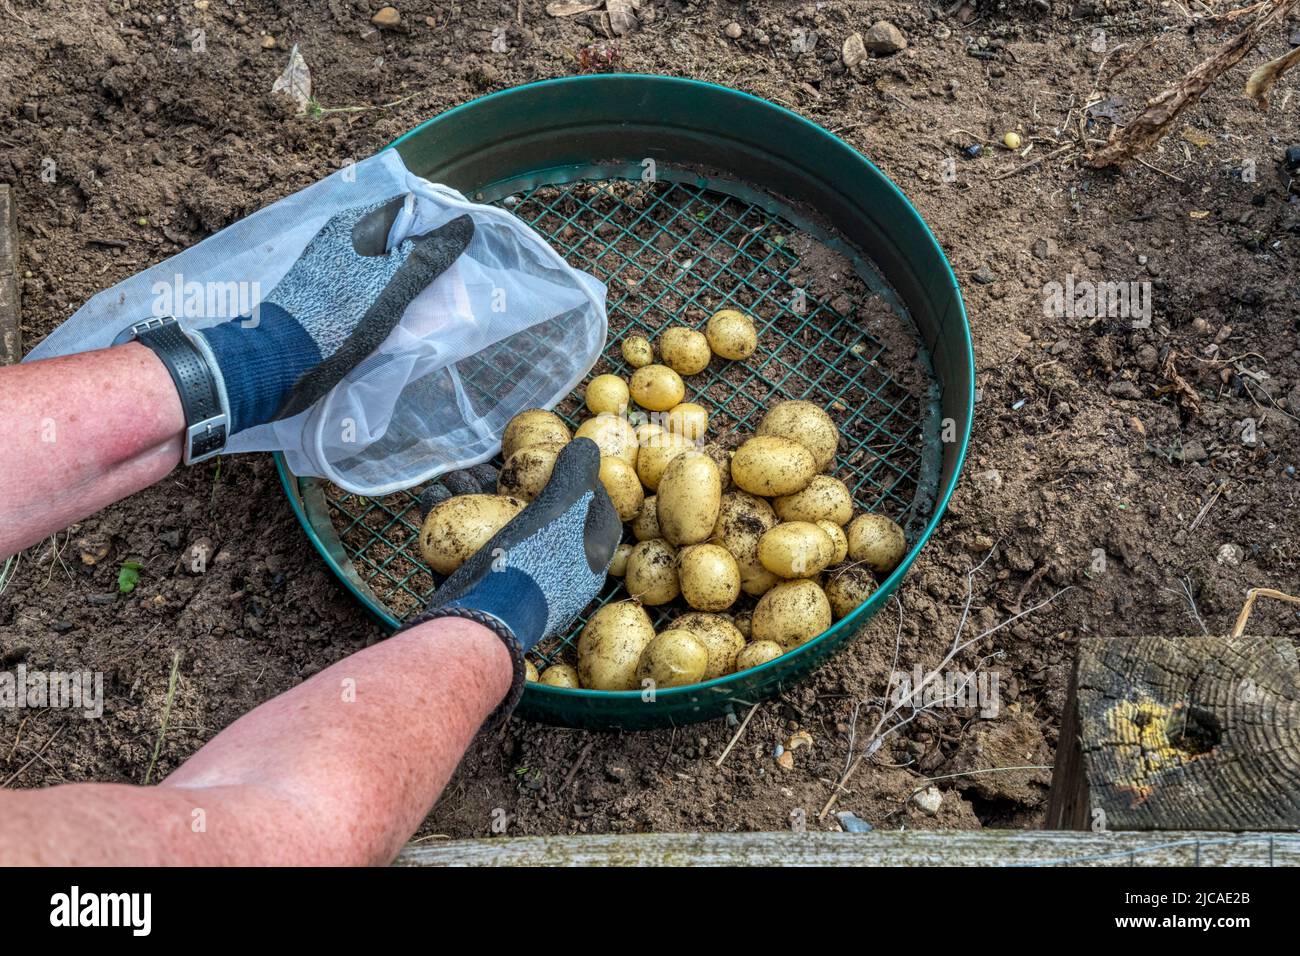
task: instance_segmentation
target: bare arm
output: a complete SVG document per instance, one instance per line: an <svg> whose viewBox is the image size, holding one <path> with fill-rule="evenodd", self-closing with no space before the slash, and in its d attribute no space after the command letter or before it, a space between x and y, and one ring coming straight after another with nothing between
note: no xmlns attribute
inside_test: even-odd
<svg viewBox="0 0 1300 956"><path fill-rule="evenodd" d="M0 369L0 444L5 462L0 469L0 560L113 503L160 480L180 462L184 416L174 383L162 362L145 345L132 344Z"/></svg>
<svg viewBox="0 0 1300 956"><path fill-rule="evenodd" d="M431 808L479 726L511 687L512 659L499 638L474 622L446 617L406 631L335 664L289 692L258 707L219 734L157 788L116 784L75 784L33 791L0 791L0 865L311 865L383 864L391 860Z"/></svg>

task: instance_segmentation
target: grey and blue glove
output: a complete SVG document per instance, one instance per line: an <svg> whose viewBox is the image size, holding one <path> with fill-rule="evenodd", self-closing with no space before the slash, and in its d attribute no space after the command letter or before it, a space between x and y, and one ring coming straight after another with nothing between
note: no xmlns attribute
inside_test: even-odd
<svg viewBox="0 0 1300 956"><path fill-rule="evenodd" d="M332 217L308 244L299 258L254 313L198 332L223 382L230 419L230 434L302 412L326 394L390 335L410 303L460 256L473 237L474 225L469 216L461 216L428 233L387 250L388 234L407 197L396 197L381 203L346 210Z"/></svg>
<svg viewBox="0 0 1300 956"><path fill-rule="evenodd" d="M504 710L512 709L523 689L523 654L545 638L564 633L585 607L597 596L621 536L622 526L599 476L600 452L591 439L576 438L559 453L549 483L535 499L449 577L435 593L425 611L407 623L403 630L436 618L455 616L479 621L500 634L515 658L516 681Z"/></svg>

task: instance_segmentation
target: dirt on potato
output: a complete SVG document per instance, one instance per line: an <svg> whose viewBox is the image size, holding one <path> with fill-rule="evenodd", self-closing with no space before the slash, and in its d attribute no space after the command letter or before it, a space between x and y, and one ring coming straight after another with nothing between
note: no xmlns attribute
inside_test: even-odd
<svg viewBox="0 0 1300 956"><path fill-rule="evenodd" d="M1283 27L1182 118L1161 146L1121 172L1088 170L1077 159L1165 83L1205 56L1238 25L1153 0L1034 4L978 2L953 8L902 3L643 0L635 32L606 38L600 17L551 18L541 4L400 2L396 29L375 27L376 0L4 2L0 9L0 181L14 186L19 206L24 346L35 344L93 294L382 146L428 117L484 93L538 79L599 70L673 74L722 83L794 109L860 148L910 197L951 259L965 295L975 341L978 399L966 473L942 524L892 603L858 641L780 699L760 706L720 766L736 727L720 721L651 733L592 733L513 722L502 735L478 740L416 838L489 836L503 809L509 834L839 827L835 814L819 815L847 766L871 737L889 675L933 668L946 654L969 600L968 647L950 669L996 677L996 708L934 706L894 732L845 784L836 805L877 827L1033 826L1041 820L1075 641L1081 636L1226 632L1252 585L1300 591L1297 460L1300 443L1300 210L1282 156L1296 140L1297 76L1285 76L1262 113L1240 94L1248 70L1288 49ZM97 720L50 708L0 709L0 785L25 788L86 779L140 783L167 774L239 715L382 636L322 563L293 517L269 457L247 455L192 467L21 554L0 596L0 669L102 671L105 713ZM317 104L303 117L269 91L296 43L311 67ZM890 20L907 39L906 49L844 66L843 43L878 20ZM1260 602L1250 631L1300 637L1295 608ZM124 562L140 564L138 586L123 595L117 582ZM178 677L165 734L159 734L174 660ZM999 145L1010 130L1023 138L1019 154ZM812 746L784 747L801 730Z"/></svg>

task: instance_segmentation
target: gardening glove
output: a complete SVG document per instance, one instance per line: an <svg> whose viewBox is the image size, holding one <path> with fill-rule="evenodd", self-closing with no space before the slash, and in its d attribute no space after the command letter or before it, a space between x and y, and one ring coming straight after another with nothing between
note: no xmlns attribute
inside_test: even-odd
<svg viewBox="0 0 1300 956"><path fill-rule="evenodd" d="M390 335L410 303L457 259L470 242L474 229L472 218L464 214L429 233L388 249L388 234L397 215L415 199L410 195L340 212L326 222L287 273L252 314L192 333L204 343L221 381L229 408L231 435L263 423L295 416L324 396Z"/></svg>
<svg viewBox="0 0 1300 956"><path fill-rule="evenodd" d="M621 522L599 478L600 454L594 441L577 437L558 455L550 480L535 499L449 577L435 593L425 611L406 623L403 630L436 618L454 616L474 620L494 630L505 642L515 662L515 685L499 713L507 715L523 692L524 654L545 638L564 633L585 607L597 596L621 536Z"/></svg>

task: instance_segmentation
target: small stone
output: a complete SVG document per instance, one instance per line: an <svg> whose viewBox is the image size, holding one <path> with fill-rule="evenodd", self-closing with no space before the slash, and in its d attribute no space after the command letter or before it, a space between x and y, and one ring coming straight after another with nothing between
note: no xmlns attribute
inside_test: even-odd
<svg viewBox="0 0 1300 956"><path fill-rule="evenodd" d="M1235 567L1240 565L1244 557L1244 552L1241 547L1231 543L1225 543L1219 548L1215 559L1218 564L1222 565Z"/></svg>
<svg viewBox="0 0 1300 956"><path fill-rule="evenodd" d="M841 55L845 66L851 69L867 59L868 55L861 34L854 32L847 37L842 46Z"/></svg>
<svg viewBox="0 0 1300 956"><path fill-rule="evenodd" d="M845 810L836 813L836 817L840 824L841 828L844 832L855 833L862 833L869 832L873 829L871 825L854 814L850 811Z"/></svg>
<svg viewBox="0 0 1300 956"><path fill-rule="evenodd" d="M195 0L194 5L195 8L200 11L206 11L210 5L210 0Z"/></svg>
<svg viewBox="0 0 1300 956"><path fill-rule="evenodd" d="M371 18L371 22L376 26L382 29L393 29L399 26L401 21L399 11L394 7L390 6L386 6L382 8Z"/></svg>
<svg viewBox="0 0 1300 956"><path fill-rule="evenodd" d="M277 41L272 35L265 35L261 41L261 47L266 50L275 49Z"/></svg>
<svg viewBox="0 0 1300 956"><path fill-rule="evenodd" d="M882 56L894 54L906 48L909 43L900 29L888 21L881 20L874 24L867 32L863 39L863 45L867 51Z"/></svg>
<svg viewBox="0 0 1300 956"><path fill-rule="evenodd" d="M1043 237L1036 240L1032 245L1031 250L1034 256L1041 260L1047 260L1052 258L1058 253L1058 245L1055 240L1047 237Z"/></svg>
<svg viewBox="0 0 1300 956"><path fill-rule="evenodd" d="M1181 446L1180 458L1185 462L1194 463L1203 461L1208 458L1208 453L1202 443L1198 440L1193 439L1186 442Z"/></svg>
<svg viewBox="0 0 1300 956"><path fill-rule="evenodd" d="M1003 484L1003 478L999 470L995 469L989 469L974 476L976 482L992 490L1000 490Z"/></svg>
<svg viewBox="0 0 1300 956"><path fill-rule="evenodd" d="M55 632L61 634L66 633L74 628L74 625L70 622L63 620L62 620L51 623L51 629Z"/></svg>
<svg viewBox="0 0 1300 956"><path fill-rule="evenodd" d="M1140 368L1150 371L1155 369L1158 361L1158 351L1152 344L1144 344L1138 348L1136 358L1137 363Z"/></svg>
<svg viewBox="0 0 1300 956"><path fill-rule="evenodd" d="M998 278L987 265L982 265L971 275L974 282L985 285L994 283Z"/></svg>
<svg viewBox="0 0 1300 956"><path fill-rule="evenodd" d="M615 762L612 762L606 765L605 770L606 775L611 781L618 782L625 782L631 777L631 773L630 769L627 765Z"/></svg>
<svg viewBox="0 0 1300 956"><path fill-rule="evenodd" d="M1284 157L1284 164L1287 171L1293 173L1300 170L1300 145L1294 145L1287 148Z"/></svg>
<svg viewBox="0 0 1300 956"><path fill-rule="evenodd" d="M1124 380L1118 380L1108 385L1106 391L1110 396L1125 400L1137 400L1141 399L1142 395L1141 391L1135 383Z"/></svg>
<svg viewBox="0 0 1300 956"><path fill-rule="evenodd" d="M922 812L929 816L935 816L941 807L943 797L941 792L935 786L931 786L914 795L912 801Z"/></svg>
<svg viewBox="0 0 1300 956"><path fill-rule="evenodd" d="M184 570L191 574L200 574L205 572L214 552L213 544L209 538L203 537L193 542L185 552L183 558Z"/></svg>
<svg viewBox="0 0 1300 956"><path fill-rule="evenodd" d="M730 39L737 40L743 35L743 30L739 23L733 21L727 24L724 29L724 34Z"/></svg>

